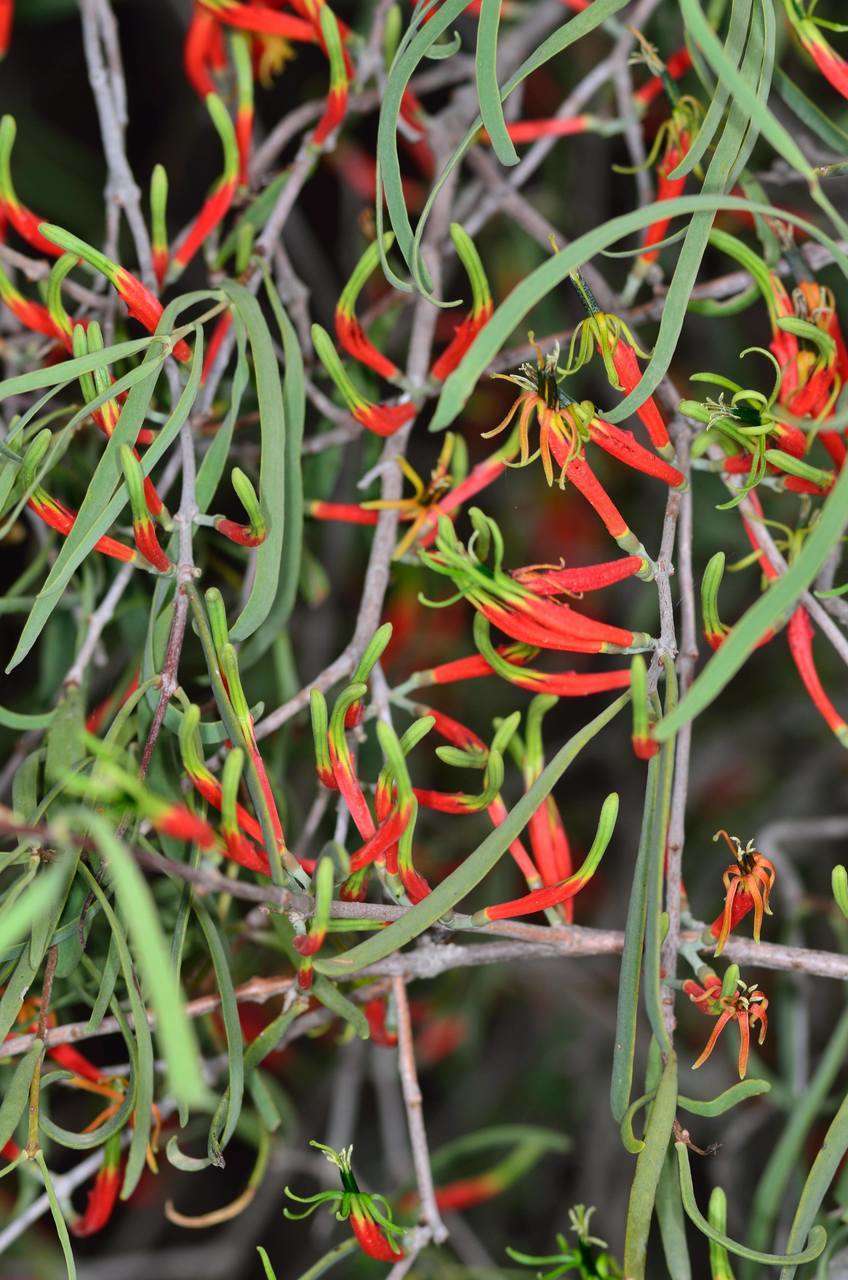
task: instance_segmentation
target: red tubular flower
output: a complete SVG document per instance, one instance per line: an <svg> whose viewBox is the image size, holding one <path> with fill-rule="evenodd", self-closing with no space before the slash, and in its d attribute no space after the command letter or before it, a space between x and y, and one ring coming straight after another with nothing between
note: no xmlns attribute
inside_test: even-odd
<svg viewBox="0 0 848 1280"><path fill-rule="evenodd" d="M658 202L669 201L681 195L686 185L686 175L674 179L669 176L672 172L683 160L688 152L691 140L688 131L682 130L667 148L657 171L657 187L656 198ZM659 256L659 243L665 238L671 221L670 217L660 217L647 228L645 233L643 251L637 260L637 271L656 261Z"/></svg>
<svg viewBox="0 0 848 1280"><path fill-rule="evenodd" d="M306 505L306 510L308 515L315 519L340 522L370 526L376 525L379 518L379 511L372 509L367 509L360 505L335 503L318 500L311 500Z"/></svg>
<svg viewBox="0 0 848 1280"><path fill-rule="evenodd" d="M170 271L172 279L186 267L209 236L223 219L230 208L238 184L239 164L239 150L235 130L228 111L219 97L213 93L206 98L206 105L222 144L224 159L223 171L212 192L202 206L193 224L173 256Z"/></svg>
<svg viewBox="0 0 848 1280"><path fill-rule="evenodd" d="M201 377L201 385L205 384L210 370L213 366L226 337L232 326L233 321L232 312L227 309L217 320L208 345L205 351Z"/></svg>
<svg viewBox="0 0 848 1280"><path fill-rule="evenodd" d="M848 63L829 43L822 33L818 20L811 17L814 3L807 12L801 0L784 0L784 5L790 22L802 46L811 57L828 82L844 97L848 98Z"/></svg>
<svg viewBox="0 0 848 1280"><path fill-rule="evenodd" d="M312 338L316 353L341 394L354 418L369 430L382 437L390 436L416 416L417 408L414 402L408 399L394 404L373 403L358 391L345 370L329 336L322 327L316 324L312 326Z"/></svg>
<svg viewBox="0 0 848 1280"><path fill-rule="evenodd" d="M398 843L410 820L410 814L399 809L394 809L362 846L350 855L350 871L354 874L377 862L382 861L389 850Z"/></svg>
<svg viewBox="0 0 848 1280"><path fill-rule="evenodd" d="M84 1213L73 1222L70 1227L72 1234L77 1237L85 1237L99 1232L108 1223L117 1202L121 1179L121 1135L118 1133L111 1136L104 1145L103 1161L90 1191Z"/></svg>
<svg viewBox="0 0 848 1280"><path fill-rule="evenodd" d="M172 567L171 562L159 543L155 526L148 513L145 494L144 481L139 460L128 446L122 445L120 453L120 457L131 505L132 513L134 540L138 549L151 566L160 572L168 572Z"/></svg>
<svg viewBox="0 0 848 1280"><path fill-rule="evenodd" d="M444 663L421 673L420 684L446 685L489 676L495 673L492 665L479 653ZM520 644L499 645L495 652L515 664L525 663L538 653L537 647Z"/></svg>
<svg viewBox="0 0 848 1280"><path fill-rule="evenodd" d="M715 954L720 955L729 935L737 925L753 909L754 913L753 939L759 943L764 913L772 914L769 905L769 897L775 878L775 865L749 842L744 849L737 837L731 837L722 828L713 838L723 837L734 857L734 862L724 871L725 902L723 911L711 926L711 932L717 940Z"/></svg>
<svg viewBox="0 0 848 1280"><path fill-rule="evenodd" d="M61 342L65 345L65 335L57 326L48 309L40 303L26 298L17 290L0 266L0 299L24 326L32 331Z"/></svg>
<svg viewBox="0 0 848 1280"><path fill-rule="evenodd" d="M798 607L791 616L787 629L787 637L793 661L811 701L842 745L848 747L848 726L827 695L822 685L815 666L812 643L815 633L807 611L802 607Z"/></svg>
<svg viewBox="0 0 848 1280"><path fill-rule="evenodd" d="M574 874L559 883L536 890L520 898L484 908L471 917L477 925L500 919L507 919L534 913L565 903L581 891L592 877L606 850L614 828L618 810L618 797L613 792L604 803L595 840L583 863Z"/></svg>
<svg viewBox="0 0 848 1280"><path fill-rule="evenodd" d="M4 57L9 47L14 16L14 0L0 0L0 60Z"/></svg>
<svg viewBox="0 0 848 1280"><path fill-rule="evenodd" d="M542 884L542 879L532 859L520 839L516 838L509 846L509 851L518 868L522 872L529 889L539 888ZM499 795L485 810L495 828L499 827L507 819L507 811L503 801Z"/></svg>
<svg viewBox="0 0 848 1280"><path fill-rule="evenodd" d="M335 332L341 347L362 364L370 368L389 381L398 379L402 376L396 364L378 350L366 335L355 314L356 303L365 284L376 268L380 260L381 244L375 240L365 251L360 258L339 298L334 315ZM382 241L383 251L388 251L394 238L392 233L386 233Z"/></svg>
<svg viewBox="0 0 848 1280"><path fill-rule="evenodd" d="M76 512L68 508L64 504L50 496L45 490L39 487L33 493L26 503L31 510L50 527L64 536L68 535L73 527L76 519ZM107 536L103 536L94 544L94 550L115 559L128 563L136 559L136 552L126 545Z"/></svg>
<svg viewBox="0 0 848 1280"><path fill-rule="evenodd" d="M150 333L154 332L163 312L162 305L153 293L132 274L77 237L54 225L42 222L39 229L48 241L58 247L59 252L65 251L77 255L102 274L110 281L124 302L131 317L138 320ZM191 359L191 350L183 339L174 344L173 353L176 358L185 362Z"/></svg>
<svg viewBox="0 0 848 1280"><path fill-rule="evenodd" d="M739 1029L740 1043L738 1070L740 1080L745 1078L749 1054L751 1029L759 1025L758 1043L762 1046L767 1032L767 1012L768 1000L755 984L747 986L738 977L738 968L730 965L723 985L715 974L708 973L702 986L690 979L683 983L683 990L706 1016L717 1017L717 1022L702 1053L693 1065L693 1070L699 1068L710 1056L722 1032L729 1022L735 1021Z"/></svg>
<svg viewBox="0 0 848 1280"><path fill-rule="evenodd" d="M436 535L439 517L456 511L468 500L484 490L502 475L507 466L508 446L499 451L474 467L467 477L436 502L421 524L420 546L427 547Z"/></svg>
<svg viewBox="0 0 848 1280"><path fill-rule="evenodd" d="M456 329L454 337L449 345L432 366L430 376L442 382L457 366L493 313L493 304L487 278L478 253L471 239L459 223L452 223L451 235L458 255L467 273L472 291L472 308Z"/></svg>
<svg viewBox="0 0 848 1280"><path fill-rule="evenodd" d="M390 1207L383 1196L366 1194L360 1191L351 1167L352 1147L337 1151L313 1140L310 1145L323 1153L327 1159L339 1169L342 1186L342 1191L326 1191L307 1197L298 1196L286 1187L286 1195L295 1202L307 1206L304 1211L296 1212L286 1208L283 1213L288 1218L297 1220L308 1216L324 1203L328 1206L339 1220L348 1220L353 1233L363 1252L379 1261L396 1262L404 1257L403 1251L394 1244L392 1237L403 1234L404 1230L392 1221Z"/></svg>
<svg viewBox="0 0 848 1280"><path fill-rule="evenodd" d="M26 242L40 253L55 257L61 256L62 250L45 238L40 229L41 219L18 200L11 174L11 156L16 134L16 124L12 115L4 115L0 121L0 215L9 222ZM2 37L2 17L0 17L0 37Z"/></svg>
<svg viewBox="0 0 848 1280"><path fill-rule="evenodd" d="M413 159L424 177L429 179L435 176L435 157L427 136L427 130L422 106L415 94L408 87L404 92L401 102L400 115L408 128L415 130L416 136L412 139L406 130L399 135L401 143Z"/></svg>
<svg viewBox="0 0 848 1280"><path fill-rule="evenodd" d="M527 566L511 571L513 577L538 596L549 596L565 594L579 595L609 586L639 573L645 567L642 558L637 556L626 556L615 560L577 568L570 568L541 565Z"/></svg>
<svg viewBox="0 0 848 1280"><path fill-rule="evenodd" d="M215 85L210 72L217 67L217 55L221 38L219 22L212 11L203 4L195 2L183 49L183 59L186 76L196 93L204 100L211 93L215 92Z"/></svg>
<svg viewBox="0 0 848 1280"><path fill-rule="evenodd" d="M249 164L251 152L254 115L254 72L251 51L253 40L249 35L237 35L232 38L231 46L236 79L237 100L236 104L235 135L239 159L238 172L239 186L246 187L249 181ZM271 37L271 44L278 44L280 39Z"/></svg>
<svg viewBox="0 0 848 1280"><path fill-rule="evenodd" d="M157 831L187 843L195 843L205 849L212 848L216 843L216 836L212 827L201 818L182 805L177 804L163 807L161 811L151 816L151 822Z"/></svg>
<svg viewBox="0 0 848 1280"><path fill-rule="evenodd" d="M118 692L120 687L103 700L91 711L86 719L86 729L88 733L97 734L114 711L123 706L136 690L139 683L139 671L137 667L129 683L122 692Z"/></svg>
<svg viewBox="0 0 848 1280"><path fill-rule="evenodd" d="M290 40L311 43L315 43L317 38L313 24L288 14L282 14L273 9L259 5L240 3L236 0L199 0L200 4L211 12L220 22L239 29L261 34L280 36Z"/></svg>
<svg viewBox="0 0 848 1280"><path fill-rule="evenodd" d="M507 132L512 141L518 143L531 142L543 137L564 137L584 133L595 124L596 118L590 115L584 114L570 117L553 116L545 119L528 119L507 123ZM488 134L483 130L483 140L489 141Z"/></svg>
<svg viewBox="0 0 848 1280"><path fill-rule="evenodd" d="M363 1006L363 1011L368 1022L371 1042L382 1047L395 1047L398 1042L397 1034L389 1031L386 1024L386 998L376 998L366 1002Z"/></svg>
<svg viewBox="0 0 848 1280"><path fill-rule="evenodd" d="M588 312L588 317L575 330L569 349L569 372L580 367L590 359L594 349L601 356L610 385L627 394L633 392L642 378L637 359L637 350L643 358L648 354L638 347L630 330L619 317L601 311L587 283L579 272L572 272L570 278ZM654 399L652 395L635 411L647 430L653 446L667 458L672 457L673 453L665 422Z"/></svg>
<svg viewBox="0 0 848 1280"><path fill-rule="evenodd" d="M343 46L339 25L329 5L321 4L318 18L321 41L330 65L330 85L323 114L313 134L312 143L320 147L338 128L346 115L349 87L349 77L352 72L352 66Z"/></svg>

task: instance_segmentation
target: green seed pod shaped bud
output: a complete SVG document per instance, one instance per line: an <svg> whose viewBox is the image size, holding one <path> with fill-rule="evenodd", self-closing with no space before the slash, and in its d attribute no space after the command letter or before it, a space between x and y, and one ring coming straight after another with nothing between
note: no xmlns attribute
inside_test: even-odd
<svg viewBox="0 0 848 1280"><path fill-rule="evenodd" d="M848 874L844 865L838 864L832 869L832 890L834 898L842 914L848 919Z"/></svg>
<svg viewBox="0 0 848 1280"><path fill-rule="evenodd" d="M184 711L180 722L178 735L180 752L183 767L191 778L198 776L204 768L199 730L201 715L200 708L195 704L190 704Z"/></svg>
<svg viewBox="0 0 848 1280"><path fill-rule="evenodd" d="M243 733L249 738L252 733L252 724L249 705L242 686L239 670L236 650L232 644L226 643L222 648L219 654L219 660L223 677L226 682L228 695L234 714Z"/></svg>
<svg viewBox="0 0 848 1280"><path fill-rule="evenodd" d="M310 692L310 711L317 772L319 779L325 787L335 788L335 783L330 758L328 728L328 716L326 700L323 693L314 687Z"/></svg>
<svg viewBox="0 0 848 1280"><path fill-rule="evenodd" d="M708 1206L708 1220L711 1227L722 1236L727 1236L727 1205L725 1193L721 1187L716 1186L712 1190ZM717 1241L709 1239L710 1280L734 1280L727 1249Z"/></svg>
<svg viewBox="0 0 848 1280"><path fill-rule="evenodd" d="M205 598L211 633L216 653L220 663L222 650L229 642L229 632L226 615L226 611L221 593L217 588L209 588L205 593Z"/></svg>
<svg viewBox="0 0 848 1280"><path fill-rule="evenodd" d="M238 832L237 797L245 760L245 752L237 746L227 754L221 776L221 808L222 826L226 836Z"/></svg>
<svg viewBox="0 0 848 1280"><path fill-rule="evenodd" d="M659 745L651 739L652 722L649 713L649 704L646 665L642 656L638 654L631 659L631 701L633 725L632 730L632 742L634 753L639 759L648 759L657 753Z"/></svg>
<svg viewBox="0 0 848 1280"><path fill-rule="evenodd" d="M266 531L266 523L255 488L247 475L239 467L233 467L231 474L231 483L244 508L249 520L251 535L258 540L264 538Z"/></svg>
<svg viewBox="0 0 848 1280"><path fill-rule="evenodd" d="M19 479L23 489L28 489L35 479L38 470L45 457L52 441L52 432L46 427L39 431L29 444L24 453L19 472Z"/></svg>
<svg viewBox="0 0 848 1280"><path fill-rule="evenodd" d="M737 991L740 975L739 965L734 964L730 964L725 972L722 982L722 997L729 998Z"/></svg>

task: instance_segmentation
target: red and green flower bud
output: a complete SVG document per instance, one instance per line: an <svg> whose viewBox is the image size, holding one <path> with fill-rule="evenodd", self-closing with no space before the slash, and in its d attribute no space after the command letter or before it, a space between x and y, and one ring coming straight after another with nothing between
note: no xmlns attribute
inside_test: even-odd
<svg viewBox="0 0 848 1280"><path fill-rule="evenodd" d="M393 404L383 404L370 401L355 387L340 360L330 337L321 326L314 324L311 331L315 351L343 399L353 417L368 429L380 436L390 436L415 417L417 410L415 404L409 399Z"/></svg>
<svg viewBox="0 0 848 1280"><path fill-rule="evenodd" d="M72 254L64 254L54 263L48 278L46 297L47 308L56 331L69 353L74 353L74 334L75 326L63 303L62 296L62 286L67 276L77 263L77 258Z"/></svg>
<svg viewBox="0 0 848 1280"><path fill-rule="evenodd" d="M251 152L254 115L254 82L251 54L251 38L239 32L233 32L230 38L233 65L235 70L237 102L236 109L235 131L239 156L239 168L238 181L241 186L246 187L249 181L249 164Z"/></svg>
<svg viewBox="0 0 848 1280"><path fill-rule="evenodd" d="M296 935L293 940L294 948L303 959L298 970L298 984L304 991L311 986L313 973L313 958L324 943L331 913L334 877L334 863L331 857L324 856L319 859L313 879L314 909L307 934Z"/></svg>
<svg viewBox="0 0 848 1280"><path fill-rule="evenodd" d="M390 623L384 623L375 633L362 655L352 676L352 683L366 683L375 665L381 657L391 638L393 628ZM364 711L364 703L360 700L351 705L348 709L345 720L345 728L349 730L355 727L361 722Z"/></svg>
<svg viewBox="0 0 848 1280"><path fill-rule="evenodd" d="M120 457L131 505L134 537L137 548L151 566L160 572L168 572L172 567L171 562L159 543L154 523L149 516L145 496L143 475L140 463L128 446L122 445L120 453Z"/></svg>
<svg viewBox="0 0 848 1280"><path fill-rule="evenodd" d="M154 332L163 312L162 305L152 292L127 270L112 261L93 247L62 228L43 222L39 226L41 233L60 250L73 253L107 278L121 297L130 316L140 322L150 333ZM173 344L173 353L176 358L184 362L191 359L191 351L186 342L181 339Z"/></svg>
<svg viewBox="0 0 848 1280"><path fill-rule="evenodd" d="M367 691L366 684L351 684L337 698L330 721L328 735L330 762L336 786L346 803L359 833L366 840L374 834L375 825L356 774L353 758L346 740L344 724L348 708L364 696Z"/></svg>
<svg viewBox="0 0 848 1280"><path fill-rule="evenodd" d="M234 748L227 756L222 770L220 792L221 829L229 858L247 869L267 876L271 874L268 858L264 849L257 849L244 834L242 816L246 814L237 799L246 753L240 748ZM253 830L261 839L261 828L251 819Z"/></svg>
<svg viewBox="0 0 848 1280"><path fill-rule="evenodd" d="M481 925L497 919L506 919L537 912L566 901L576 895L592 877L604 854L614 831L618 813L619 799L617 793L610 793L604 802L593 843L581 867L560 885L540 889L521 898L486 908L474 914L472 918L475 924Z"/></svg>
<svg viewBox="0 0 848 1280"><path fill-rule="evenodd" d="M229 631L225 606L222 594L218 588L208 588L205 594L205 599L213 645L220 664L222 651L229 642Z"/></svg>
<svg viewBox="0 0 848 1280"><path fill-rule="evenodd" d="M215 529L235 543L248 547L255 547L263 543L267 535L267 523L261 508L260 502L252 483L247 475L240 468L234 467L231 473L231 481L248 517L249 524L245 526L223 517L215 517Z"/></svg>
<svg viewBox="0 0 848 1280"><path fill-rule="evenodd" d="M316 763L316 769L319 780L326 788L336 790L337 786L330 756L327 704L323 693L314 687L310 692L310 711Z"/></svg>
<svg viewBox="0 0 848 1280"><path fill-rule="evenodd" d="M4 115L0 121L0 211L25 241L40 253L56 257L63 251L42 234L41 219L18 200L11 174L11 155L16 135L16 123L12 115Z"/></svg>
<svg viewBox="0 0 848 1280"><path fill-rule="evenodd" d="M462 322L457 326L454 337L449 345L434 363L430 372L432 377L442 382L457 366L493 313L493 305L487 277L481 260L471 238L460 224L454 222L451 226L451 236L458 255L466 271L472 291L472 307Z"/></svg>
<svg viewBox="0 0 848 1280"><path fill-rule="evenodd" d="M284 1192L292 1200L307 1207L297 1212L284 1208L284 1217L295 1220L306 1218L320 1206L326 1204L339 1221L348 1220L354 1235L363 1251L369 1256L381 1261L396 1262L403 1258L403 1253L393 1242L393 1237L404 1234L404 1229L393 1222L388 1202L380 1195L367 1195L360 1191L351 1167L352 1147L338 1151L313 1140L309 1143L339 1169L342 1191L327 1190L307 1197L299 1196L286 1187Z"/></svg>
<svg viewBox="0 0 848 1280"><path fill-rule="evenodd" d="M214 93L206 97L206 106L222 145L224 162L222 173L202 207L188 232L174 253L169 271L169 280L177 278L223 219L231 206L238 182L239 168L239 149L234 126L229 113L222 100Z"/></svg>
<svg viewBox="0 0 848 1280"><path fill-rule="evenodd" d="M169 247L166 216L168 191L167 172L162 164L156 164L152 172L150 186L151 238L152 261L154 271L160 290L163 285L167 274L169 259Z"/></svg>
<svg viewBox="0 0 848 1280"><path fill-rule="evenodd" d="M324 112L313 134L312 141L313 145L320 147L333 135L342 123L347 109L349 84L347 67L338 22L328 5L322 4L319 18L323 45L328 58L330 70L330 84Z"/></svg>
<svg viewBox="0 0 848 1280"><path fill-rule="evenodd" d="M823 34L821 28L825 26L837 31L846 31L846 24L826 22L813 17L814 3L807 10L801 0L784 0L784 6L790 23L800 43L833 88L848 99L848 62L832 47Z"/></svg>
<svg viewBox="0 0 848 1280"><path fill-rule="evenodd" d="M355 310L359 295L366 282L376 269L380 260L380 242L373 242L363 253L339 298L334 317L335 332L340 345L352 357L390 381L399 379L401 375L399 368L376 348L367 336L356 317ZM382 238L382 251L387 252L394 240L394 234L388 231Z"/></svg>
<svg viewBox="0 0 848 1280"><path fill-rule="evenodd" d="M182 764L192 783L200 795L215 808L222 812L224 804L223 787L207 768L203 759L199 732L200 708L191 703L184 711L179 730L179 742ZM263 836L260 824L241 804L235 803L235 826L239 831L246 832L254 840L263 843ZM267 874L267 854L263 851L256 853L263 865L253 868ZM241 857L234 860L241 861Z"/></svg>
<svg viewBox="0 0 848 1280"><path fill-rule="evenodd" d="M632 742L634 753L640 759L648 760L659 751L659 745L652 737L652 719L649 713L649 700L646 663L641 655L634 655L631 661L631 700L633 724L632 733Z"/></svg>
<svg viewBox="0 0 848 1280"><path fill-rule="evenodd" d="M118 1199L121 1182L122 1144L120 1131L108 1137L103 1149L103 1162L95 1177L94 1184L89 1192L86 1207L82 1215L70 1223L70 1230L75 1237L84 1237L92 1235L103 1229L111 1217Z"/></svg>
<svg viewBox="0 0 848 1280"><path fill-rule="evenodd" d="M65 335L56 325L48 310L41 303L26 298L19 292L5 272L0 266L0 299L25 328L49 338L65 343Z"/></svg>

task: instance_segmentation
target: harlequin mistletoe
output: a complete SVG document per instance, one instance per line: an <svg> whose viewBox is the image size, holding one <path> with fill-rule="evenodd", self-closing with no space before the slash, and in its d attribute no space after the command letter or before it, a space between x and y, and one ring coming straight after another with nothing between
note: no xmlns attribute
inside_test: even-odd
<svg viewBox="0 0 848 1280"><path fill-rule="evenodd" d="M848 163L846 25L827 1L569 0L327 4L326 0L195 0L182 17L186 95L178 102L156 59L139 59L169 121L167 137L138 115L123 78L121 17L103 0L79 0L82 44L107 167L105 230L36 179L40 138L23 100L30 12L0 0L0 48L11 88L0 126L0 511L9 681L0 711L7 752L0 778L0 1144L9 1214L0 1245L55 1273L53 1254L28 1238L48 1212L70 1277L76 1243L154 1209L179 1232L220 1227L272 1201L275 1215L245 1233L267 1276L315 1278L338 1264L397 1277L500 1274L513 1262L544 1277L732 1276L826 1271L845 1242L848 1101L841 1101L848 1023L810 983L847 976L848 871L826 861L832 893L790 855L848 830L838 809L848 736L838 664L848 661L842 559L846 520L848 232L840 183ZM330 1249L292 1225L325 1205L339 1227ZM215 158L206 191L194 191L192 129ZM380 1123L359 1105L369 1041ZM577 1203L565 1212L547 1157L559 1157ZM742 1160L734 1134L764 1127L755 1160ZM828 816L813 822L797 795L816 784ZM620 956L605 972L577 975L584 955ZM593 1108L611 1075L609 1135ZM592 1115L592 1149L563 1135ZM505 1034L492 1013L494 990L512 1020ZM127 126L148 139L143 173ZM803 974L800 999L778 972ZM145 1240L147 1274L164 1262Z"/></svg>

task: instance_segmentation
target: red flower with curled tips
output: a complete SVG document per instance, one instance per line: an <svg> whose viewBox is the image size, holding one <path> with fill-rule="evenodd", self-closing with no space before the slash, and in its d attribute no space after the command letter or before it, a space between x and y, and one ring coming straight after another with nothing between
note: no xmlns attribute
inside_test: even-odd
<svg viewBox="0 0 848 1280"><path fill-rule="evenodd" d="M559 350L557 346L544 357L538 347L536 364L524 363L518 374L494 375L521 387L521 393L499 425L483 435L488 438L505 430L518 411L519 460L509 465L524 466L540 456L548 483L553 484L555 460L560 470L560 488L570 481L592 506L611 535L626 552L643 556L648 564L647 554L585 461L585 446L591 442L633 469L656 478L674 488L684 487L686 479L679 470L637 443L631 434L598 418L590 401L576 402L560 389ZM534 417L539 427L539 446L531 451L529 432Z"/></svg>
<svg viewBox="0 0 848 1280"><path fill-rule="evenodd" d="M327 1190L308 1197L301 1197L285 1186L285 1194L294 1202L308 1207L303 1211L296 1212L286 1207L283 1215L292 1220L301 1220L311 1215L320 1205L327 1204L339 1221L348 1221L352 1231L363 1252L376 1260L395 1263L405 1256L393 1239L405 1233L405 1229L393 1222L389 1202L380 1194L365 1194L359 1188L351 1167L352 1147L337 1151L313 1140L309 1144L322 1153L329 1162L338 1168L342 1186L342 1191Z"/></svg>
<svg viewBox="0 0 848 1280"><path fill-rule="evenodd" d="M497 524L476 508L469 512L476 535L466 548L460 541L450 521L442 517L433 552L419 551L420 558L428 567L451 580L457 593L446 601L438 602L438 608L464 597L485 619L515 640L544 649L587 653L620 652L650 647L651 639L645 634L591 619L566 604L539 596L503 570L503 539Z"/></svg>
<svg viewBox="0 0 848 1280"><path fill-rule="evenodd" d="M739 976L738 966L730 965L722 982L711 970L706 970L702 985L690 979L683 983L683 990L705 1015L717 1018L716 1024L701 1055L693 1064L693 1070L699 1068L710 1056L724 1028L731 1022L736 1022L740 1036L738 1071L741 1080L746 1075L752 1029L759 1027L758 1042L762 1046L766 1035L768 1023L767 1014L768 999L756 984L746 985Z"/></svg>
<svg viewBox="0 0 848 1280"><path fill-rule="evenodd" d="M573 272L570 277L588 311L588 317L577 326L570 343L568 370L574 371L590 360L595 350L601 356L610 385L628 395L635 390L642 377L637 360L637 354L645 359L648 353L639 348L629 328L619 317L601 311L588 285L579 272ZM654 448L669 459L674 455L665 422L653 396L649 396L636 412L646 429Z"/></svg>
<svg viewBox="0 0 848 1280"><path fill-rule="evenodd" d="M759 943L764 913L770 915L769 898L776 874L773 862L755 848L752 840L743 848L739 839L721 829L713 836L714 841L722 837L735 858L723 875L725 894L724 909L711 927L711 932L716 939L715 955L721 954L729 935L740 921L753 909L754 913L753 939Z"/></svg>
<svg viewBox="0 0 848 1280"><path fill-rule="evenodd" d="M311 43L315 43L317 38L313 24L292 15L280 13L276 9L256 4L241 3L237 0L199 0L200 4L206 9L221 23L258 34L282 36L287 39Z"/></svg>

